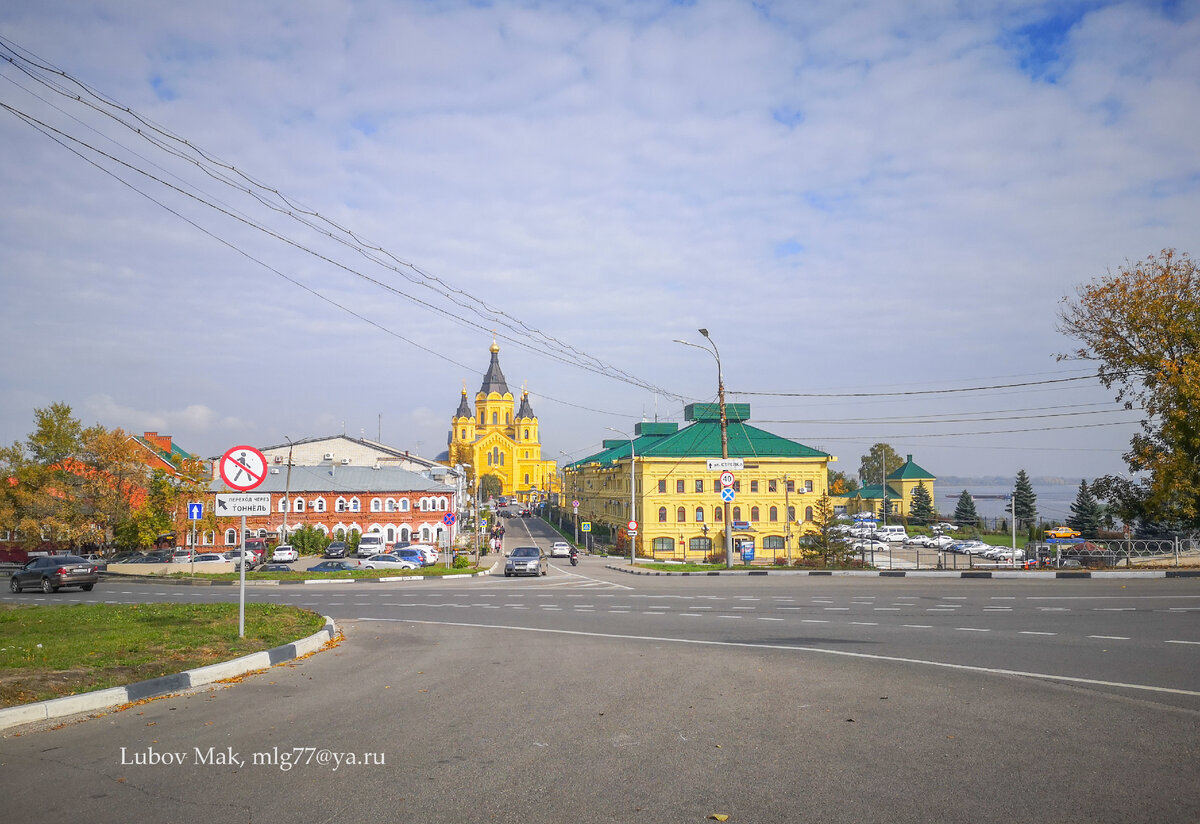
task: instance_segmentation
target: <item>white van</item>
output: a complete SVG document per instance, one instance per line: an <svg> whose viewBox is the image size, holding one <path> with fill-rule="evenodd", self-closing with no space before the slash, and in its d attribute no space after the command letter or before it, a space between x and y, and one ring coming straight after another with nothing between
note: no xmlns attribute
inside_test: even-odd
<svg viewBox="0 0 1200 824"><path fill-rule="evenodd" d="M356 554L359 557L368 557L377 554L385 553L386 549L382 536L376 533L365 534L360 537Z"/></svg>
<svg viewBox="0 0 1200 824"><path fill-rule="evenodd" d="M908 537L904 525L887 525L879 527L876 531L876 535L878 539L890 542L902 542Z"/></svg>

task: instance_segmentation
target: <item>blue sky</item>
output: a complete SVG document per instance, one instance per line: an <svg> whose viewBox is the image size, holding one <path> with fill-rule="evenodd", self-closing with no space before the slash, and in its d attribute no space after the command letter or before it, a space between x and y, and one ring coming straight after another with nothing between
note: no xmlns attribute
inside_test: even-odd
<svg viewBox="0 0 1200 824"><path fill-rule="evenodd" d="M359 432L431 456L441 451L461 387L478 388L495 328L510 386L528 384L550 458L581 457L617 428L651 417L678 420L684 403L716 396L713 359L674 342L707 327L720 348L728 388L765 428L840 456L836 467L853 472L872 442L886 440L936 474L1094 476L1118 470L1136 419L1091 380L1038 383L1088 375L1088 364L1054 360L1073 346L1054 330L1059 302L1080 284L1168 246L1199 254L1200 178L1200 8L1197 3L847 3L91 2L46 2L0 4L0 36L172 134L237 171L329 223L306 226L139 135L0 64L0 103L63 131L93 166L5 110L0 118L0 322L18 355L0 363L0 441L24 437L37 407L64 400L88 423L172 433L184 447L212 456L233 443ZM985 386L991 391L913 394Z"/></svg>

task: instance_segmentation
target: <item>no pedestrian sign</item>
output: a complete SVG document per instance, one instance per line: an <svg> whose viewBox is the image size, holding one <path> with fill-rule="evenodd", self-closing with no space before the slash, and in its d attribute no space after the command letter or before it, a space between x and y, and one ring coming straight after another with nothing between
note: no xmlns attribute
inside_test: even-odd
<svg viewBox="0 0 1200 824"><path fill-rule="evenodd" d="M267 472L267 462L263 453L254 447L243 445L231 448L222 457L219 464L220 476L227 486L233 489L245 492L258 487L265 480Z"/></svg>

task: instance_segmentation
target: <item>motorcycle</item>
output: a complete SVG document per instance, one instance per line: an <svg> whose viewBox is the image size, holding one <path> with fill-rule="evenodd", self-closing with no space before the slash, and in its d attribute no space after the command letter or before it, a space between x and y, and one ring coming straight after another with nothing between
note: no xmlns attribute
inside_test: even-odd
<svg viewBox="0 0 1200 824"><path fill-rule="evenodd" d="M572 566L578 566L578 555L576 552L572 552L570 556L570 562Z"/></svg>

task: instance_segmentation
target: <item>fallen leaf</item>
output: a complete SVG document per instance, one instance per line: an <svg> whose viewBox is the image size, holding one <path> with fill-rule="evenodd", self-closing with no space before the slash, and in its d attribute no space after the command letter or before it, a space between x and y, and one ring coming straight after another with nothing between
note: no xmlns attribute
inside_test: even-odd
<svg viewBox="0 0 1200 824"><path fill-rule="evenodd" d="M849 718L845 720L848 722L852 722L852 724L855 720L853 718Z"/></svg>
<svg viewBox="0 0 1200 824"><path fill-rule="evenodd" d="M720 821L727 821L729 817L727 814L714 813L708 816L709 819Z"/></svg>

